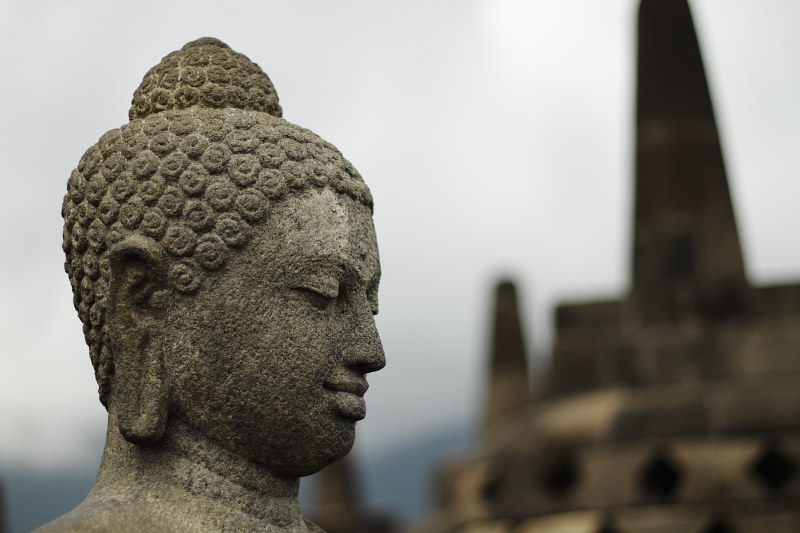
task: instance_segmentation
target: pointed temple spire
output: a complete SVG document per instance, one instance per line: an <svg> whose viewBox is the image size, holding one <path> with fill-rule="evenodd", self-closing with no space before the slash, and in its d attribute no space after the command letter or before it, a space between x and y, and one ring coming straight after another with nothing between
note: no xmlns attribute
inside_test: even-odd
<svg viewBox="0 0 800 533"><path fill-rule="evenodd" d="M334 531L347 530L359 522L360 516L360 508L358 500L358 489L351 458L347 456L331 464L321 471L318 480L318 498L313 519L320 526L327 531Z"/></svg>
<svg viewBox="0 0 800 533"><path fill-rule="evenodd" d="M490 358L489 381L484 429L484 436L489 437L493 425L499 420L528 404L530 400L530 390L526 352L517 303L516 288L511 281L503 281L496 287L494 317Z"/></svg>
<svg viewBox="0 0 800 533"><path fill-rule="evenodd" d="M394 529L393 522L388 516L373 512L361 504L358 482L352 453L331 464L321 471L318 478L319 485L318 492L318 500L314 510L312 521L318 525L327 533L391 533Z"/></svg>
<svg viewBox="0 0 800 533"><path fill-rule="evenodd" d="M702 60L689 8L685 0L643 0L639 12L636 164L635 225L633 268L633 297L643 321L671 320L688 312L714 317L739 314L745 310L748 288L719 139Z"/></svg>

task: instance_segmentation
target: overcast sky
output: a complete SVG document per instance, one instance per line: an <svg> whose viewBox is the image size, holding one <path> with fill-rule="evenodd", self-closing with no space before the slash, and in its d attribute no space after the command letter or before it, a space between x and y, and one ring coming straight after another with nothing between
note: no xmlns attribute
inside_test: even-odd
<svg viewBox="0 0 800 533"><path fill-rule="evenodd" d="M201 36L216 36L261 65L277 87L286 120L311 129L338 147L361 172L376 197L375 218L384 271L379 322L389 366L371 378L367 420L360 425L359 446L366 454L401 443L432 428L466 421L480 412L491 287L499 276L510 275L519 281L529 342L541 358L549 350L552 306L559 301L621 295L627 288L629 265L635 0L335 1L225 2L194 1L6 0L0 4L0 218L0 323L2 327L0 370L0 468L22 463L46 467L92 461L106 423L62 263L60 206L67 178L84 151L104 133L125 123L132 94L145 72L166 54ZM798 147L800 142L799 3L793 0L699 0L692 3L714 96L749 276L757 285L800 279Z"/></svg>

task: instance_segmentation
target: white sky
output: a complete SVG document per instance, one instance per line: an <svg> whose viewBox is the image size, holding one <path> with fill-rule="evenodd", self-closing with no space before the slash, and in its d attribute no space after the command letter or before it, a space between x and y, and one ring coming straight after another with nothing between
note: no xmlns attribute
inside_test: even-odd
<svg viewBox="0 0 800 533"><path fill-rule="evenodd" d="M93 462L105 422L62 263L60 206L67 178L84 151L107 130L125 123L131 95L146 71L169 52L200 36L216 36L263 67L277 87L286 119L313 130L340 148L365 177L376 199L376 223L384 268L379 325L390 364L371 379L368 419L360 426L359 447L368 454L398 444L436 426L460 423L480 413L490 293L497 276L511 274L519 281L529 339L539 355L549 350L551 308L558 301L620 295L627 287L631 176L635 0L474 0L379 2L368 0L243 2L174 1L107 2L99 0L5 0L0 6L0 247L2 254L0 281L0 468L23 463L47 467ZM698 0L692 3L714 96L749 273L756 284L800 279L798 145L800 140L799 3L793 0Z"/></svg>

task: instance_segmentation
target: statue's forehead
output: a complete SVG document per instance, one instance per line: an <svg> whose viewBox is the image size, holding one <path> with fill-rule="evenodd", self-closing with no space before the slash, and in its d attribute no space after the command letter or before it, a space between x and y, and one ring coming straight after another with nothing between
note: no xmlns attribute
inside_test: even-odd
<svg viewBox="0 0 800 533"><path fill-rule="evenodd" d="M273 254L278 246L279 260L288 267L300 267L317 264L342 267L353 271L363 282L370 283L376 281L380 270L375 232L369 208L344 195L338 194L328 188L308 190L285 199L274 208L268 221L270 237L262 243L272 249Z"/></svg>

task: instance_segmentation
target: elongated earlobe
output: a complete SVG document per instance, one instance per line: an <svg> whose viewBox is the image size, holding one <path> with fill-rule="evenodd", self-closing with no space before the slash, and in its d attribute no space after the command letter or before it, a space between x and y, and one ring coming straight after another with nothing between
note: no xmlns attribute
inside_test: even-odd
<svg viewBox="0 0 800 533"><path fill-rule="evenodd" d="M110 251L111 276L110 283L110 304L108 310L109 341L115 369L112 388L110 408L114 409L119 430L126 440L141 445L154 444L162 437L166 424L168 411L168 392L164 374L164 363L159 341L164 310L154 303L154 295L166 288L165 268L160 245L154 241L141 236L131 236L116 244Z"/></svg>

